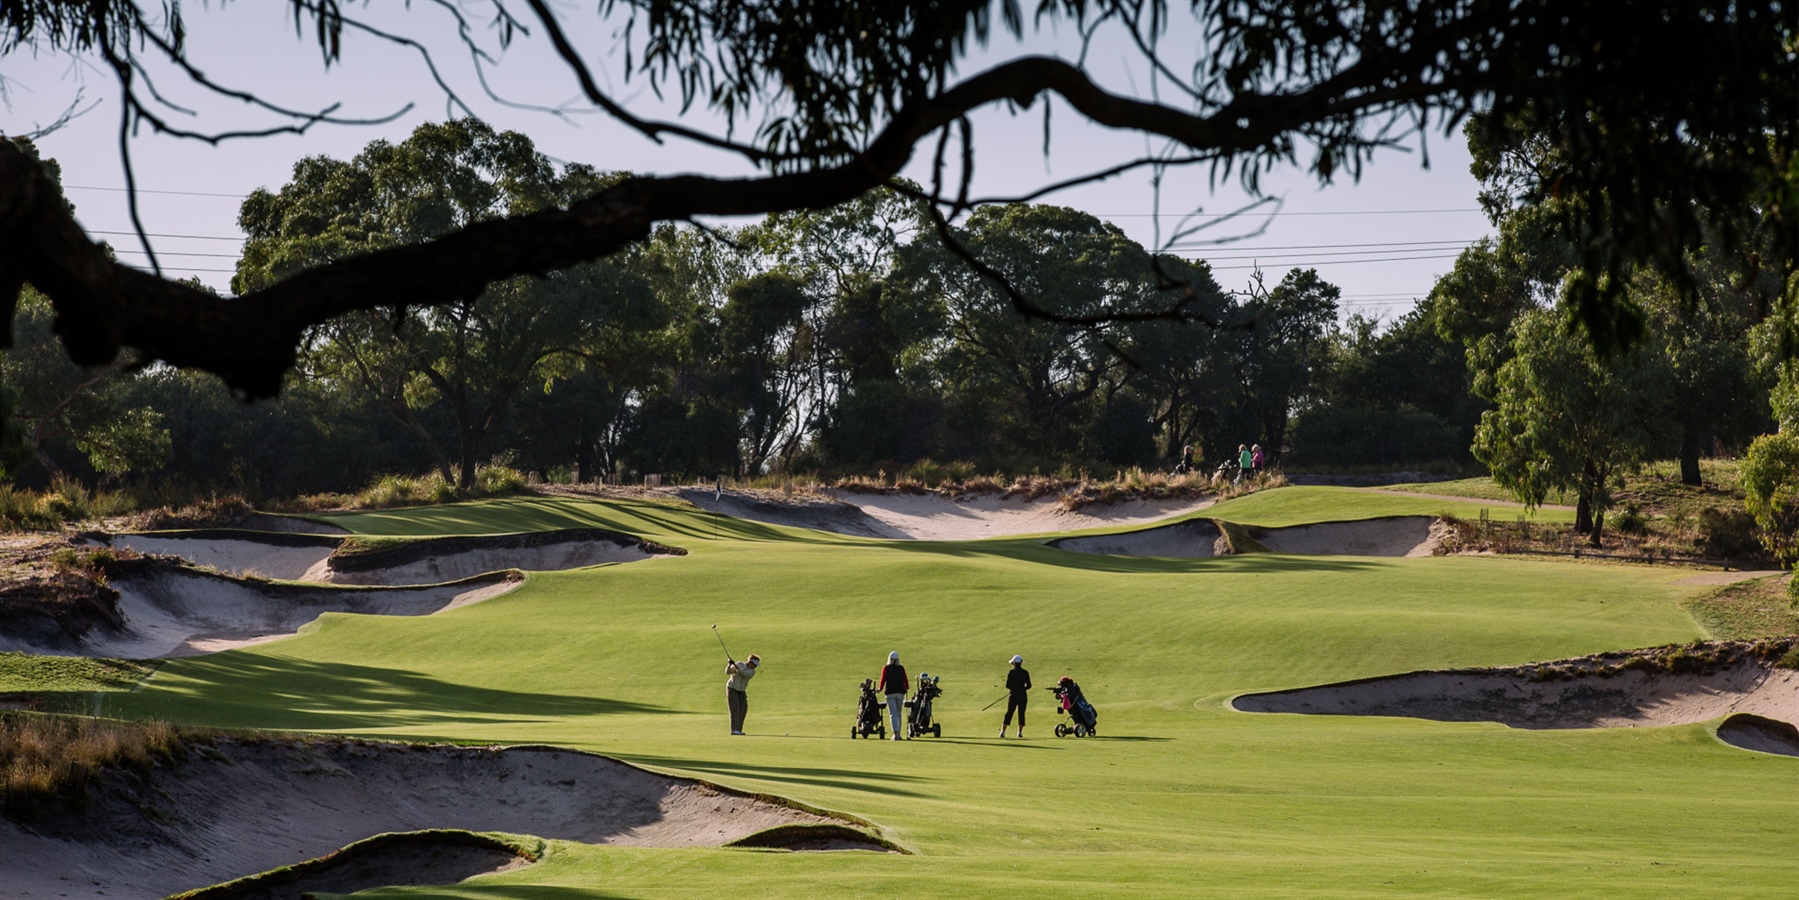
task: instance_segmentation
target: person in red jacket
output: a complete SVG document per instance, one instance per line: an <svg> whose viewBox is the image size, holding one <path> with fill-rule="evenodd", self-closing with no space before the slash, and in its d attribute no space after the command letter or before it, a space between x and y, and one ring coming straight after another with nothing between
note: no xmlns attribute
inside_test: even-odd
<svg viewBox="0 0 1799 900"><path fill-rule="evenodd" d="M902 709L905 696L909 688L909 680L905 668L900 664L897 650L889 653L887 665L883 667L879 680L878 688L885 696L889 711L892 728L893 740L903 740Z"/></svg>

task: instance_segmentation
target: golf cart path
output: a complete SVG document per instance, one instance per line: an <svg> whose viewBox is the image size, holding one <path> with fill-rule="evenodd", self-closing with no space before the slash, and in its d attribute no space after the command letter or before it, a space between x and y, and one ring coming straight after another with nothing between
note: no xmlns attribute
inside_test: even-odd
<svg viewBox="0 0 1799 900"><path fill-rule="evenodd" d="M96 780L85 809L64 808L41 815L28 826L0 817L1 894L8 897L98 896L155 899L315 858L377 834L437 829L514 833L583 843L641 847L718 847L779 826L831 826L836 838L863 836L856 849L886 850L878 838L847 827L858 823L690 779L661 775L598 755L551 747L464 747L271 738L218 738L171 761L158 762L147 780L115 770Z"/></svg>

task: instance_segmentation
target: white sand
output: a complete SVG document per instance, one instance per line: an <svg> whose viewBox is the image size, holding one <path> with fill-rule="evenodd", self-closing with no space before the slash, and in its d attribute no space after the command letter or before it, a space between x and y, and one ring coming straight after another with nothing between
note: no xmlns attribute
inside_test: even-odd
<svg viewBox="0 0 1799 900"><path fill-rule="evenodd" d="M1790 724L1799 722L1799 672L1743 661L1704 675L1630 670L1603 677L1593 675L1538 681L1525 676L1522 669L1422 672L1325 686L1237 697L1231 704L1239 711L1408 717L1450 721L1494 721L1521 728L1570 728L1668 726L1704 722L1735 713L1750 713Z"/></svg>
<svg viewBox="0 0 1799 900"><path fill-rule="evenodd" d="M213 753L193 753L175 767L160 766L148 790L116 774L97 787L88 810L36 825L32 834L9 820L0 820L0 862L4 897L91 896L157 898L313 858L374 834L437 828L506 832L587 843L647 847L719 846L778 825L843 822L694 782L648 772L604 757L553 748L465 748L224 739Z"/></svg>
<svg viewBox="0 0 1799 900"><path fill-rule="evenodd" d="M1229 549L1219 528L1211 520L1197 519L1138 531L1116 534L1062 538L1050 542L1050 546L1074 552L1121 556L1169 558L1201 558L1228 554Z"/></svg>
<svg viewBox="0 0 1799 900"><path fill-rule="evenodd" d="M919 540L946 541L972 540L989 537L1063 532L1096 528L1144 524L1196 512L1212 505L1212 500L1137 500L1111 504L1090 504L1076 511L1063 510L1059 498L1046 496L1033 501L1020 498L1004 499L993 493L953 500L937 494L868 494L839 492L837 499L859 507L865 514L904 537Z"/></svg>
<svg viewBox="0 0 1799 900"><path fill-rule="evenodd" d="M1396 516L1354 521L1328 522L1283 528L1251 529L1251 536L1275 553L1302 555L1330 555L1392 557L1420 557L1431 556L1447 534L1447 527L1428 516Z"/></svg>
<svg viewBox="0 0 1799 900"><path fill-rule="evenodd" d="M1721 741L1744 749L1787 756L1799 756L1799 728L1788 722L1783 722L1748 713L1739 713L1731 716L1720 724L1716 734Z"/></svg>
<svg viewBox="0 0 1799 900"><path fill-rule="evenodd" d="M165 533L128 533L109 536L108 544L145 554L174 556L233 575L286 580L326 581L324 563L342 542L332 538L319 538L302 544L292 539L255 540L254 533L245 532L242 537L222 537L216 532L198 532L196 536L185 536L179 532Z"/></svg>
<svg viewBox="0 0 1799 900"><path fill-rule="evenodd" d="M431 555L418 560L367 570L345 570L340 559L327 559L321 566L308 570L301 580L353 585L426 585L462 579L485 573L509 569L532 571L556 571L613 563L647 560L657 556L637 546L605 540L569 540L535 546L513 547L477 547Z"/></svg>
<svg viewBox="0 0 1799 900"><path fill-rule="evenodd" d="M120 592L119 609L126 625L119 631L91 628L77 644L43 644L0 636L0 649L43 654L142 659L199 655L290 636L326 612L412 616L437 613L489 599L518 587L522 579L501 574L449 584L402 588L350 588L272 584L183 569L168 570L119 578L112 584Z"/></svg>

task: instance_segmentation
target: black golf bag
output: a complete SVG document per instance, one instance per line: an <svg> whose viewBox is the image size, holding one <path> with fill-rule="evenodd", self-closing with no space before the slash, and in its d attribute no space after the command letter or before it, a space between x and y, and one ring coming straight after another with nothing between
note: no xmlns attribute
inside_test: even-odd
<svg viewBox="0 0 1799 900"><path fill-rule="evenodd" d="M927 733L935 737L941 737L941 726L933 721L933 702L943 693L938 684L939 679L931 677L926 673L920 673L913 697L905 701L904 706L908 709L907 722L907 737L921 736Z"/></svg>
<svg viewBox="0 0 1799 900"><path fill-rule="evenodd" d="M885 704L875 691L873 679L864 679L861 685L857 708L857 717L852 732L852 738L867 737L872 734L884 740L886 727L883 716Z"/></svg>

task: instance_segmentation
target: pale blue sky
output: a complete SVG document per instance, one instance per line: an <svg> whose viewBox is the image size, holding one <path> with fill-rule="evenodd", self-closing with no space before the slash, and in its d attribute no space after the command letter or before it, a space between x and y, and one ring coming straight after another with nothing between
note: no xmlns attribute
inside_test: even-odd
<svg viewBox="0 0 1799 900"><path fill-rule="evenodd" d="M170 275L193 274L223 289L236 258L238 202L250 189L281 186L297 159L306 155L350 156L374 138L402 139L419 122L446 118L445 102L415 52L347 33L341 63L325 71L308 33L297 34L284 0L241 0L221 6L186 5L191 57L209 77L292 108L313 109L340 102L343 117L380 117L413 103L413 109L389 124L373 126L318 125L306 134L208 144L142 132L131 142L146 225ZM1392 318L1425 293L1464 243L1492 232L1478 207L1464 142L1436 131L1427 136L1431 168L1422 168L1417 150L1378 155L1360 182L1321 187L1297 170L1277 170L1264 178L1264 191L1281 203L1260 236L1190 253L1210 260L1226 288L1241 288L1258 261L1272 282L1293 265L1311 265L1344 290L1346 310ZM501 97L542 105L570 104L568 117L504 106L483 94L446 6L378 0L366 6L346 3L349 13L378 27L407 32L433 49L440 71L483 119L525 133L550 157L599 167L659 173L750 174L736 158L675 140L660 147L578 104L574 81L538 37L520 38L501 56L486 27L491 9L484 3L463 4L470 26L499 57L488 78ZM80 94L91 111L41 141L42 149L63 164L65 185L84 226L114 243L127 263L144 259L130 230L117 143L118 107L113 79L90 62L17 52L1 60L0 130L17 134L53 120ZM1089 126L1059 103L1052 114L1052 154L1043 156L1041 106L1020 115L993 109L976 116L976 194L1009 195L1143 154L1144 138ZM1146 245L1156 242L1155 192L1142 172L1044 198L1109 220ZM594 15L592 3L563 3L562 16L605 88L643 115L673 116L638 80L624 84L617 57L607 57L613 26ZM1248 202L1233 180L1214 187L1202 169L1170 172L1161 188L1163 239L1184 212L1225 213ZM195 115L166 111L171 123L201 131L274 123L247 111L241 103L204 96L172 74L152 68L159 88ZM1118 41L1099 40L1088 53L1089 72L1114 91L1147 96L1150 81ZM1039 34L1021 46L999 41L964 69L970 72L1023 52L1073 55L1079 48L1064 37ZM696 116L693 124L723 127L721 122ZM925 178L920 160L910 175Z"/></svg>

